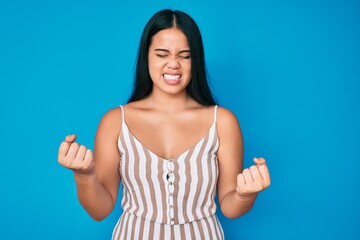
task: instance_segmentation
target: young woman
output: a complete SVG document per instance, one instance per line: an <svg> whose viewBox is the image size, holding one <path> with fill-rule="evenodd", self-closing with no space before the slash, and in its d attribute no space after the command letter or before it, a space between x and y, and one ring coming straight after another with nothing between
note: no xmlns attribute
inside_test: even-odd
<svg viewBox="0 0 360 240"><path fill-rule="evenodd" d="M60 146L58 157L59 164L74 171L79 201L91 217L99 221L108 216L113 209L117 200L120 179L123 185L122 204L124 211L113 232L113 239L224 239L223 231L215 213L216 209L214 198L217 187L220 208L224 215L230 218L237 218L250 210L259 192L268 187L270 183L270 177L264 158L254 158L255 165L243 170L243 141L239 124L234 114L222 107L218 107L212 97L206 78L203 44L199 29L191 17L181 11L163 10L154 15L145 27L141 38L137 62L134 90L128 104L112 109L104 115L99 125L95 140L94 156L90 150L76 142L76 135L67 136Z"/></svg>

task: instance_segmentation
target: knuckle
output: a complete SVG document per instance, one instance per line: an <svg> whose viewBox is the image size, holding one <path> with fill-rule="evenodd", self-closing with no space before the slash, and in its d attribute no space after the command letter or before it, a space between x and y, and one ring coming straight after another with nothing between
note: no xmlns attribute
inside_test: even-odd
<svg viewBox="0 0 360 240"><path fill-rule="evenodd" d="M74 160L78 162L81 161L82 161L81 153L80 155L78 150L75 156L74 155Z"/></svg>
<svg viewBox="0 0 360 240"><path fill-rule="evenodd" d="M253 173L257 171L258 170L256 166L251 166L250 169L251 172Z"/></svg>
<svg viewBox="0 0 360 240"><path fill-rule="evenodd" d="M69 146L69 143L65 141L61 142L61 143L59 148L62 149L63 149Z"/></svg>
<svg viewBox="0 0 360 240"><path fill-rule="evenodd" d="M71 144L72 147L77 149L81 146L76 142L75 142Z"/></svg>
<svg viewBox="0 0 360 240"><path fill-rule="evenodd" d="M62 142L59 147L58 152L58 156L61 156L65 154L69 148L69 144L65 142Z"/></svg>

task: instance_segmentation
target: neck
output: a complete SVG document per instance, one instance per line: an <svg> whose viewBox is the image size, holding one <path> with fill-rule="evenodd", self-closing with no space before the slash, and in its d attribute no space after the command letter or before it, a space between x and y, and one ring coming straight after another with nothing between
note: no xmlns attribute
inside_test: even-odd
<svg viewBox="0 0 360 240"><path fill-rule="evenodd" d="M181 110L182 110L187 107L192 103L194 102L187 94L185 91L181 93L177 94L169 94L162 92L155 92L153 91L148 98L148 101L151 106L158 109L162 111L171 112L175 112Z"/></svg>

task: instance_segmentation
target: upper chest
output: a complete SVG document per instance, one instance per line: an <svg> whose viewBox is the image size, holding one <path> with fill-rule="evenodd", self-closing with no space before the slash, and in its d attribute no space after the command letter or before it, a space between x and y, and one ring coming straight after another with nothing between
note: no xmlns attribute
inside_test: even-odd
<svg viewBox="0 0 360 240"><path fill-rule="evenodd" d="M136 111L132 109L126 110L125 111L123 124L125 125L131 136L145 147L157 155L163 158L172 158L193 147L208 135L211 129L215 124L213 112L211 108L209 109L193 110L180 112L171 114L165 113L161 113L154 111Z"/></svg>

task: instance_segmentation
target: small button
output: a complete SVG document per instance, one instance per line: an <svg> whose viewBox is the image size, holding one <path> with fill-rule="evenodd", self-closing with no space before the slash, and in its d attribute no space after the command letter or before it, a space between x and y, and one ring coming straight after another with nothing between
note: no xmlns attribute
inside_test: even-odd
<svg viewBox="0 0 360 240"><path fill-rule="evenodd" d="M174 183L170 182L169 181L169 185L172 185Z"/></svg>
<svg viewBox="0 0 360 240"><path fill-rule="evenodd" d="M171 208L173 208L173 205L168 206Z"/></svg>
<svg viewBox="0 0 360 240"><path fill-rule="evenodd" d="M173 196L173 193L169 193L169 196Z"/></svg>

